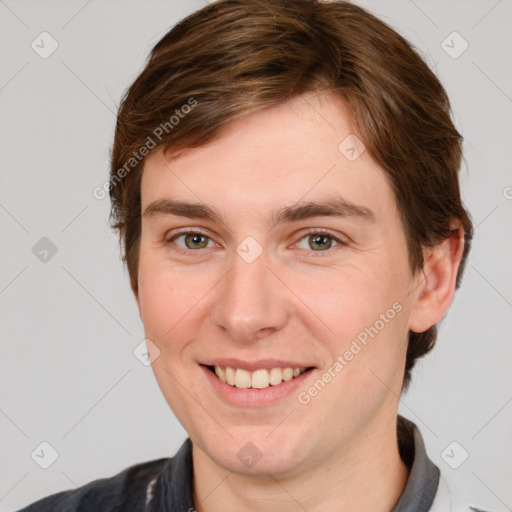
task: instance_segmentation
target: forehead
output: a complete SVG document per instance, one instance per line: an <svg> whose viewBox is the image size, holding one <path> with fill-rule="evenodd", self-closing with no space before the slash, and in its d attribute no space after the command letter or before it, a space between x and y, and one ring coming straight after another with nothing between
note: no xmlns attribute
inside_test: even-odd
<svg viewBox="0 0 512 512"><path fill-rule="evenodd" d="M371 158L357 134L356 126L349 109L343 100L331 94L308 94L271 108L249 114L222 127L213 141L204 146L188 150L170 161L161 149L153 153L145 161L141 188L143 212L152 202L168 198L204 203L237 218L261 215L268 209L269 216L276 208L300 202L322 200L327 197L340 196L353 203L370 209L378 216L383 214L396 215L396 207L393 195L384 173Z"/></svg>

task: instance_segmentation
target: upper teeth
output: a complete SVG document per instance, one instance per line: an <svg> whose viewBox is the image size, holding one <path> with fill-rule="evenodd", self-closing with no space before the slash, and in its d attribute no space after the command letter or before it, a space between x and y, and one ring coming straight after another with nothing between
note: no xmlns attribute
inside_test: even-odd
<svg viewBox="0 0 512 512"><path fill-rule="evenodd" d="M272 385L277 385L283 381L288 381L304 372L307 368L293 368L289 367L285 368L259 369L252 372L242 369L237 369L229 367L223 368L219 366L215 366L215 373L220 380L238 388L253 388L262 389Z"/></svg>

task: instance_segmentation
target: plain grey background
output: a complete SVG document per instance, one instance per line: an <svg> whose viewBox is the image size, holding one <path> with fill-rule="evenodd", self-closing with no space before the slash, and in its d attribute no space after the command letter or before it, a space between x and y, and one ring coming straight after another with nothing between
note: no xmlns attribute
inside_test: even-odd
<svg viewBox="0 0 512 512"><path fill-rule="evenodd" d="M115 122L115 113L122 94L141 70L151 47L182 17L205 5L205 1L137 0L42 1L0 0L0 113L1 168L0 199L1 253L0 277L1 339L0 368L0 511L14 510L46 495L85 484L93 479L110 476L137 462L172 456L187 436L163 398L152 373L132 353L145 337L115 238L108 226L109 199L96 200L91 192L108 178L109 153ZM512 238L510 234L512 215L512 72L510 68L512 0L488 1L367 0L357 2L381 17L417 46L445 85L451 99L457 125L464 137L466 163L461 172L462 195L475 223L474 243L461 288L442 323L436 349L418 365L410 391L402 397L400 412L416 422L424 437L429 455L471 503L501 511L512 510L512 404L510 331L512 326ZM59 455L47 469L39 467L52 461L53 449Z"/></svg>

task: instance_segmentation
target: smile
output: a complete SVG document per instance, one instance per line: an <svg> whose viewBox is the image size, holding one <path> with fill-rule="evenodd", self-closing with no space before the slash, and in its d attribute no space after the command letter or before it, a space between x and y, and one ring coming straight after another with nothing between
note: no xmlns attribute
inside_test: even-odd
<svg viewBox="0 0 512 512"><path fill-rule="evenodd" d="M268 368L257 369L253 371L249 371L241 368L233 368L228 366L224 367L216 365L208 367L218 378L221 382L226 383L234 387L242 389L264 389L270 386L275 386L279 385L283 382L289 381L305 372L308 369L304 367L288 367L284 368L278 367L267 369Z"/></svg>

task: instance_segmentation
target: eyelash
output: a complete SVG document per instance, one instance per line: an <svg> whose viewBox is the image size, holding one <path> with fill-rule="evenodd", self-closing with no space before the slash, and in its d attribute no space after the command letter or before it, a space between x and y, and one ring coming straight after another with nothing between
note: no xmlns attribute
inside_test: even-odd
<svg viewBox="0 0 512 512"><path fill-rule="evenodd" d="M348 242L340 239L328 230L322 229L312 229L304 234L296 243L301 241L309 236L317 234L324 235L338 243L341 246L347 246ZM165 244L168 245L181 236L192 234L198 234L212 240L208 235L200 230L193 229L195 230L190 230L180 231L165 239ZM181 254L190 255L195 252L201 252L201 250L188 249L184 249L176 245L173 250ZM306 252L311 252L313 257L323 257L322 253L327 253L336 248L334 247L321 251L306 250Z"/></svg>

